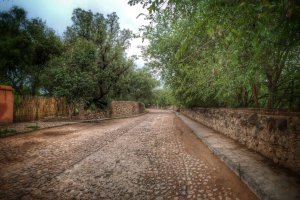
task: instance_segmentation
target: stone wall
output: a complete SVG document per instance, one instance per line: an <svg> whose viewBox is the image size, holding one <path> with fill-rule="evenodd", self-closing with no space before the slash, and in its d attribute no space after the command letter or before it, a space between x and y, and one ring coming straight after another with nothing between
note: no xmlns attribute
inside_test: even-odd
<svg viewBox="0 0 300 200"><path fill-rule="evenodd" d="M83 119L86 120L94 120L108 118L110 117L110 115L109 111L103 111L99 112L93 112L85 113Z"/></svg>
<svg viewBox="0 0 300 200"><path fill-rule="evenodd" d="M290 112L249 109L215 109L195 108L193 109L181 109L181 113L219 132L224 134L253 150L273 160L274 162L286 167L300 174L300 112Z"/></svg>
<svg viewBox="0 0 300 200"><path fill-rule="evenodd" d="M128 101L112 101L111 106L111 115L112 117L116 117L129 116L139 114L144 112L145 110L145 106L144 104L140 102Z"/></svg>

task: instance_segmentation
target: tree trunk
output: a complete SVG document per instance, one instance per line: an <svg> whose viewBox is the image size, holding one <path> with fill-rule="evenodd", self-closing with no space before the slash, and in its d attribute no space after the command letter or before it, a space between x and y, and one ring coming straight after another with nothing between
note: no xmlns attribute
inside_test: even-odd
<svg viewBox="0 0 300 200"><path fill-rule="evenodd" d="M31 96L35 96L36 94L36 87L34 83L31 87L31 93L30 91Z"/></svg>
<svg viewBox="0 0 300 200"><path fill-rule="evenodd" d="M81 119L84 119L85 110L84 109L84 103L83 99L79 99L78 104L79 118L79 119L83 120Z"/></svg>
<svg viewBox="0 0 300 200"><path fill-rule="evenodd" d="M72 102L71 101L68 107L69 109L69 118L73 118L71 117L74 116L75 112L74 114L75 110L74 103Z"/></svg>
<svg viewBox="0 0 300 200"><path fill-rule="evenodd" d="M257 90L257 88L255 84L253 86L252 84L252 89L254 104L255 102L255 107L258 108L260 107L258 99Z"/></svg>
<svg viewBox="0 0 300 200"><path fill-rule="evenodd" d="M290 86L289 101L289 109L292 109L293 105L294 93L294 80L292 80L292 84L291 82Z"/></svg>
<svg viewBox="0 0 300 200"><path fill-rule="evenodd" d="M271 109L274 108L275 98L275 86L271 81L268 85L268 97L267 104L267 108Z"/></svg>

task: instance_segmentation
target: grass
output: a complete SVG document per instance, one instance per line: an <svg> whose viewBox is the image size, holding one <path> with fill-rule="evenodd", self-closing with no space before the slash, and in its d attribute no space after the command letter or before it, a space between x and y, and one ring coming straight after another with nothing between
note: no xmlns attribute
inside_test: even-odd
<svg viewBox="0 0 300 200"><path fill-rule="evenodd" d="M18 132L14 129L9 128L5 127L6 128L0 128L0 136L4 136L7 135Z"/></svg>
<svg viewBox="0 0 300 200"><path fill-rule="evenodd" d="M41 127L39 127L37 122L36 121L34 125L26 126L28 128L32 128L30 129L36 130L40 128Z"/></svg>

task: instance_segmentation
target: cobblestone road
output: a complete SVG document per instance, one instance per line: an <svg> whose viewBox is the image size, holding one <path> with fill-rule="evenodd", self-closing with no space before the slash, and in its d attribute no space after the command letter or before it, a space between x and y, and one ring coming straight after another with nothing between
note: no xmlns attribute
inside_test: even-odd
<svg viewBox="0 0 300 200"><path fill-rule="evenodd" d="M162 199L257 199L255 195L220 161L202 143L174 114L168 111L158 111L153 109L150 113L139 117L107 121L99 123L79 124L42 130L30 133L0 139L0 199Z"/></svg>

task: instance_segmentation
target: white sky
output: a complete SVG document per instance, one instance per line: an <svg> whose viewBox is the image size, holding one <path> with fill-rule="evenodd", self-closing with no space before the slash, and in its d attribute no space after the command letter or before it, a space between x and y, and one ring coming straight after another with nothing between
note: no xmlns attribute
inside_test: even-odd
<svg viewBox="0 0 300 200"><path fill-rule="evenodd" d="M120 27L132 30L136 34L138 31L139 27L148 23L141 15L137 20L136 17L141 13L147 13L147 10L145 10L139 5L134 6L130 6L127 4L128 0L0 0L0 11L8 10L14 5L22 7L28 12L28 17L31 18L38 17L46 21L47 25L52 28L61 36L65 30L67 26L70 26L72 22L71 20L72 12L74 9L79 7L85 10L91 10L95 13L98 12L106 15L113 12L116 12L119 18ZM145 45L145 43L142 43L142 39L138 38L131 41L131 47L127 51L128 56L134 55L141 56L140 49L137 47L140 45ZM137 67L143 67L144 61L141 57L136 61Z"/></svg>

